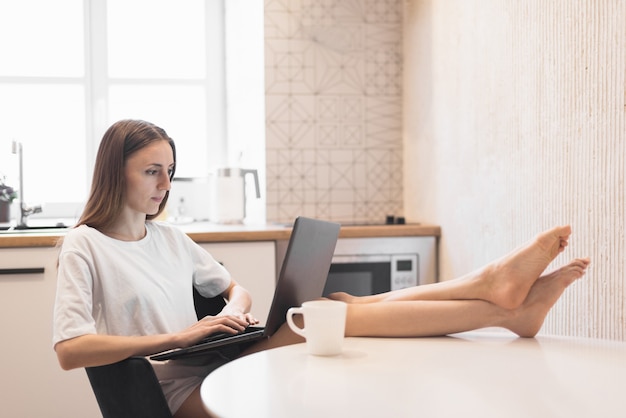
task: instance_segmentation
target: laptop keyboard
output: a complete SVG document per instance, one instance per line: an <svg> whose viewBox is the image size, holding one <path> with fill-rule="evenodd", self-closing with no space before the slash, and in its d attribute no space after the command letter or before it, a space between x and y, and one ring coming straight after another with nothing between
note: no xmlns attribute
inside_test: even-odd
<svg viewBox="0 0 626 418"><path fill-rule="evenodd" d="M223 332L217 332L219 333L212 334L199 341L197 344L200 344L209 342L221 339L227 336L233 335L237 335L235 334L230 334Z"/></svg>
<svg viewBox="0 0 626 418"><path fill-rule="evenodd" d="M263 329L262 327L249 326L245 330L241 332L236 334L232 334L223 332L219 332L208 336L201 340L194 345L197 345L218 340L228 337L236 336L237 335L244 334L252 332L256 332Z"/></svg>

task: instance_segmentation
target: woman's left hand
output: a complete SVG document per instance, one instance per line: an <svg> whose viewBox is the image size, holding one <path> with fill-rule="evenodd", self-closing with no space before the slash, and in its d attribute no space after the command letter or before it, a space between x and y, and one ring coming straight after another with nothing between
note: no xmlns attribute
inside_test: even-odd
<svg viewBox="0 0 626 418"><path fill-rule="evenodd" d="M259 320L250 313L246 313L237 307L226 305L223 309L217 316L232 316L244 321L245 321L250 325L255 325L259 323Z"/></svg>
<svg viewBox="0 0 626 418"><path fill-rule="evenodd" d="M235 281L231 279L231 283L227 290L222 293L222 295L228 302L217 316L231 316L236 318L239 320L247 322L248 325L256 325L260 321L249 312L251 304L251 299L247 290L241 286Z"/></svg>

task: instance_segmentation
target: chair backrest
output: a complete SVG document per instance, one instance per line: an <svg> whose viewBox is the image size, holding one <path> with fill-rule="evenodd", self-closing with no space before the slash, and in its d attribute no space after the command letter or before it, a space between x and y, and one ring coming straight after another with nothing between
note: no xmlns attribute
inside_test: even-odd
<svg viewBox="0 0 626 418"><path fill-rule="evenodd" d="M102 414L104 418L171 418L172 416L157 378L151 365L145 357L131 357L117 363L101 366L85 368L89 380ZM206 298L200 295L194 288L194 302L198 319L202 318L207 315L217 315L225 305L224 299L220 296L213 298Z"/></svg>
<svg viewBox="0 0 626 418"><path fill-rule="evenodd" d="M222 310L226 303L223 297L219 296L211 298L207 298L203 296L193 287L193 294L195 310L197 315L197 319L201 319L208 315L214 315L218 314Z"/></svg>
<svg viewBox="0 0 626 418"><path fill-rule="evenodd" d="M103 418L171 418L172 416L154 371L148 360L143 357L131 357L120 362L103 366L85 368Z"/></svg>

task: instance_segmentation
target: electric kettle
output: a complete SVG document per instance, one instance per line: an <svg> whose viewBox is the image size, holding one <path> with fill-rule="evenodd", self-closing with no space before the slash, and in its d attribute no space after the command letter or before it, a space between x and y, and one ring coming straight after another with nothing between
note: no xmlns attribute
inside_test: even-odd
<svg viewBox="0 0 626 418"><path fill-rule="evenodd" d="M215 178L213 213L211 220L218 223L231 224L236 224L243 223L246 216L246 185L245 181L247 175L252 175L255 183L256 198L260 198L260 190L259 186L258 173L256 169L245 169L232 167L218 168Z"/></svg>

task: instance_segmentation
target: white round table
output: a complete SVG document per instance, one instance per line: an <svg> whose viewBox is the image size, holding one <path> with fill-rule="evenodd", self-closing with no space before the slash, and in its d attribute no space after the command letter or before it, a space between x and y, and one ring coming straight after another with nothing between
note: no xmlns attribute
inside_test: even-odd
<svg viewBox="0 0 626 418"><path fill-rule="evenodd" d="M204 404L211 413L223 418L250 417L284 418L323 417L429 417L533 418L546 417L626 417L626 343L620 342L545 336L532 339L516 338L507 333L473 332L438 338L346 338L343 355L332 357L319 357L308 355L304 344L283 347L255 354L230 362L210 374L202 384L201 393Z"/></svg>

